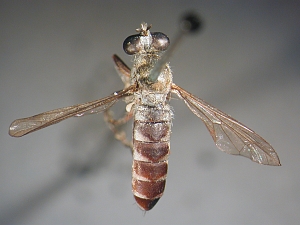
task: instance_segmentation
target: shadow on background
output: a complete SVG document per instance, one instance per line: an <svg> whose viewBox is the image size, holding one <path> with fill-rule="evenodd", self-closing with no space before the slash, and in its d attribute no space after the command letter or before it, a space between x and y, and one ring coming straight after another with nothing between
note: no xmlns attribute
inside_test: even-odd
<svg viewBox="0 0 300 225"><path fill-rule="evenodd" d="M111 159L111 155L113 151L112 145L115 140L111 132L108 129L106 133L96 145L101 147L88 156L90 157L82 162L76 161L66 162L65 171L60 177L51 180L51 184L49 184L42 189L37 191L35 190L24 200L17 206L6 211L2 216L0 220L0 224L13 224L18 221L22 221L22 219L36 210L40 207L46 202L69 186L74 184L73 182L86 176L96 171L102 170L105 166Z"/></svg>

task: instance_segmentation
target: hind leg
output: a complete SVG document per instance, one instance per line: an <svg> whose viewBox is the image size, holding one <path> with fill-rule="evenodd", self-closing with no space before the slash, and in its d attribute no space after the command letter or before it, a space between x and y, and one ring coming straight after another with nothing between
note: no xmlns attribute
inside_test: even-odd
<svg viewBox="0 0 300 225"><path fill-rule="evenodd" d="M124 125L126 123L132 118L133 113L130 109L130 112L126 112L124 116L118 119L114 119L112 110L107 109L104 113L104 118L110 129L111 129L114 134L115 138L121 142L124 145L132 150L132 142L127 139L125 131L121 130L120 131L120 126ZM130 84L130 76L131 70L117 55L113 55L113 59L115 63L115 68L124 84L125 88L127 88Z"/></svg>
<svg viewBox="0 0 300 225"><path fill-rule="evenodd" d="M126 112L124 116L118 119L114 119L113 116L113 112L110 110L106 110L104 113L104 119L108 125L108 126L110 129L114 134L115 138L121 142L122 144L131 149L131 153L132 151L132 141L130 141L127 139L126 132L122 130L120 130L120 126L124 125L126 123L131 119L133 114L131 110L131 112Z"/></svg>

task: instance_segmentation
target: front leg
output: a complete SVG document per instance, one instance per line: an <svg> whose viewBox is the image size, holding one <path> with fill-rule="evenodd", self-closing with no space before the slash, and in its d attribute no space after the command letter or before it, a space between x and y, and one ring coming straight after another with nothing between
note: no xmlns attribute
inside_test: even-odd
<svg viewBox="0 0 300 225"><path fill-rule="evenodd" d="M130 82L131 70L117 55L113 55L113 59L115 63L115 68L117 71L126 88L130 86Z"/></svg>

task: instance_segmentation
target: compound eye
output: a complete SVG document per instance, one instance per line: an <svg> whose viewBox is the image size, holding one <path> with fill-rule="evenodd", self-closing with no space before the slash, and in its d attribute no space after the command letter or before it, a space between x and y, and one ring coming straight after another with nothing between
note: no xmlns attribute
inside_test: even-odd
<svg viewBox="0 0 300 225"><path fill-rule="evenodd" d="M124 40L123 44L123 48L125 52L129 55L132 55L137 53L142 50L143 46L140 39L141 35L131 35Z"/></svg>
<svg viewBox="0 0 300 225"><path fill-rule="evenodd" d="M155 33L151 33L152 37L152 45L156 50L163 51L167 49L170 43L169 38L164 34L160 32L153 32Z"/></svg>

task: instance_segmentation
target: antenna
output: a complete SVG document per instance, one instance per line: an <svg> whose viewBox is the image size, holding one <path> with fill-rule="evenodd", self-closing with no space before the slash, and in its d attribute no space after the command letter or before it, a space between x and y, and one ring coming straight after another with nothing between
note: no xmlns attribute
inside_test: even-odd
<svg viewBox="0 0 300 225"><path fill-rule="evenodd" d="M156 63L154 67L151 71L149 75L148 80L152 83L156 82L164 66L167 62L175 49L179 44L185 35L189 34L190 33L194 33L200 30L202 26L202 23L197 14L193 13L189 13L182 17L179 26L180 29L175 37L173 44L171 44L168 50L161 56L160 60Z"/></svg>

